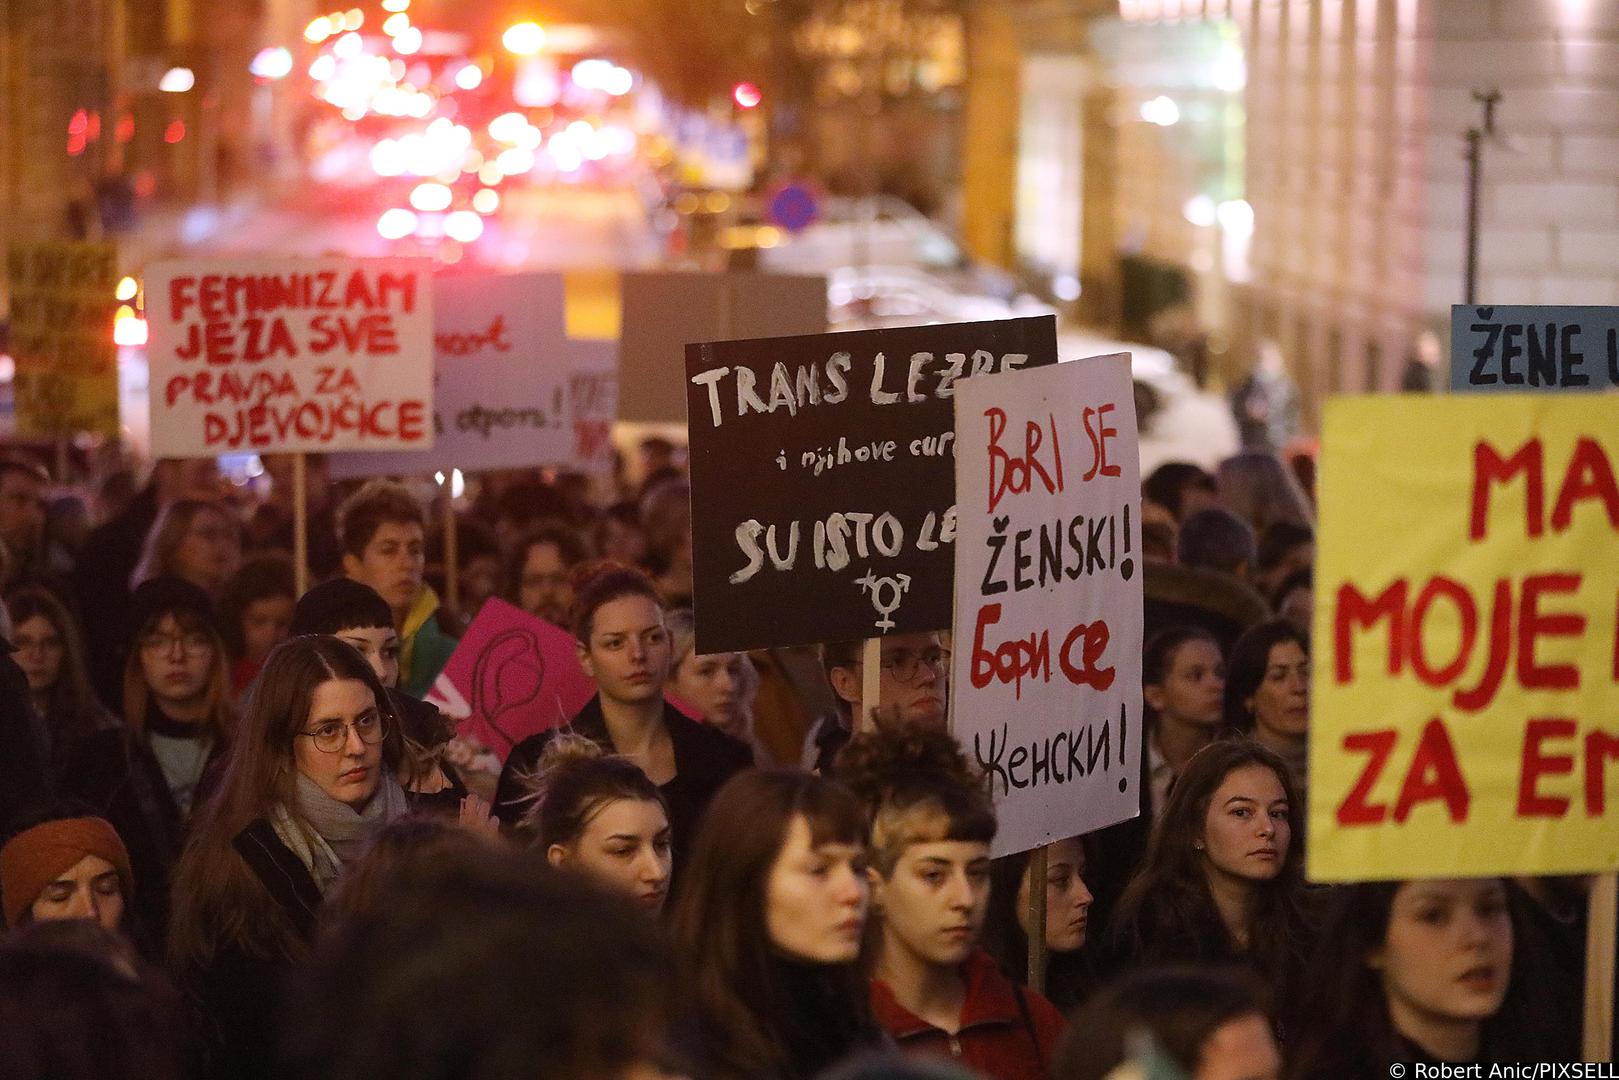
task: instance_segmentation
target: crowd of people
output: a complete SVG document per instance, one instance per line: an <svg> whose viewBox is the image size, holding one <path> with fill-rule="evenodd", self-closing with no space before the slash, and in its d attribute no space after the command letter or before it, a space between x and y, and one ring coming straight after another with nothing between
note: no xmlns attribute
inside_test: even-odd
<svg viewBox="0 0 1619 1080"><path fill-rule="evenodd" d="M290 462L270 456L254 483L226 484L209 461L158 461L143 486L123 471L78 494L26 457L0 459L0 628L12 648L0 665L0 1078L578 1078L612 1080L914 1076L1100 1080L1132 1061L1154 1076L1239 1080L1387 1077L1390 1063L1576 1058L1585 897L1577 879L1390 881L1331 888L1306 883L1312 513L1309 471L1255 451L1210 472L1183 463L1161 466L1143 484L1145 741L1138 817L1028 853L991 859L997 819L984 779L947 730L949 635L900 633L883 639L877 701L865 701L861 642L710 656L694 651L689 491L674 446L648 442L633 486L528 470L475 477L467 504L446 509L444 491L391 480L334 484L319 457L307 461L307 592L296 593ZM509 747L498 775L478 776L457 753L454 727L425 697L471 618L494 596L568 630L597 693L572 720ZM1030 936L1041 935L1048 957L1041 987L1028 984Z"/></svg>

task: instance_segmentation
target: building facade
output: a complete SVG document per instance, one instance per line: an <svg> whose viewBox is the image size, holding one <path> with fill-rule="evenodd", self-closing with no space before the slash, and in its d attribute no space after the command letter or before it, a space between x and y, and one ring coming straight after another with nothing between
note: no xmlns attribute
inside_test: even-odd
<svg viewBox="0 0 1619 1080"><path fill-rule="evenodd" d="M1483 124L1482 92L1499 92L1493 136L1482 140L1479 300L1497 303L1619 303L1619 5L1603 0L1121 0L1103 5L1007 0L981 20L1004 32L977 40L972 55L998 76L972 92L1003 104L999 121L1021 131L1011 192L968 207L964 227L976 253L1059 279L1078 259L1079 313L1137 335L1184 336L1188 322L1205 334L1214 370L1232 381L1247 370L1266 341L1284 356L1313 419L1327 394L1397 388L1414 359L1442 354L1449 305L1462 301L1467 205L1466 132ZM968 146L965 187L991 189L994 160L976 160ZM1078 216L1056 209L1076 188L1083 205Z"/></svg>

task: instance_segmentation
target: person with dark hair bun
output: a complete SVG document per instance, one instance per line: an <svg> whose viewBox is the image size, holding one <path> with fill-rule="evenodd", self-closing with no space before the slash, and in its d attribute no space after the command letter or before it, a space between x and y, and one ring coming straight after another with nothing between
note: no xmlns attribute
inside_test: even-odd
<svg viewBox="0 0 1619 1080"><path fill-rule="evenodd" d="M1310 922L1303 876L1302 808L1285 765L1275 754L1247 738L1216 741L1195 755L1173 785L1165 811L1155 826L1142 867L1125 891L1111 929L1114 949L1124 963L1246 963L1283 997L1301 970L1310 945Z"/></svg>
<svg viewBox="0 0 1619 1080"><path fill-rule="evenodd" d="M880 924L870 990L873 1012L905 1053L955 1059L996 1080L1046 1078L1063 1019L1046 997L1008 979L978 943L990 899L990 847L998 824L982 780L972 771L955 739L946 732L912 726L857 734L838 755L835 775L861 797L870 814L872 909Z"/></svg>
<svg viewBox="0 0 1619 1080"><path fill-rule="evenodd" d="M664 797L640 768L624 758L605 754L593 740L576 735L561 735L548 743L531 780L533 802L522 822L535 835L534 847L543 852L551 865L579 870L632 897L655 913L661 911L667 897L672 868L671 828Z"/></svg>
<svg viewBox="0 0 1619 1080"><path fill-rule="evenodd" d="M665 701L664 691L673 657L663 605L652 583L639 570L606 560L577 567L573 584L574 602L570 617L580 666L597 682L598 692L566 728L637 765L659 787L668 807L675 864L679 868L705 807L718 789L735 773L752 765L751 749L711 726L691 720ZM557 735L555 728L527 738L515 746L506 760L497 788L494 813L505 825L516 826L526 810L524 775L532 776L548 742Z"/></svg>
<svg viewBox="0 0 1619 1080"><path fill-rule="evenodd" d="M1056 1080L1105 1080L1123 1073L1123 1067L1132 1063L1144 1068L1153 1058L1164 1057L1187 1080L1279 1080L1283 1063L1260 990L1236 973L1207 968L1170 966L1136 971L1111 984L1074 1016L1058 1055Z"/></svg>

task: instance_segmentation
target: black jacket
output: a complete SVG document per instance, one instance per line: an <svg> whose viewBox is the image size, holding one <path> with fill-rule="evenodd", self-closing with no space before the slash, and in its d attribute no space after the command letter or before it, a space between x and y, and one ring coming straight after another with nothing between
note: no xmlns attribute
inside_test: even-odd
<svg viewBox="0 0 1619 1080"><path fill-rule="evenodd" d="M731 777L754 763L750 747L710 726L690 719L665 701L663 715L673 746L677 775L659 788L668 804L675 862L678 871L693 839L702 814L713 795ZM519 822L531 804L523 801L525 790L520 774L531 773L557 729L550 729L525 739L513 748L500 775L493 812L508 827ZM589 738L609 751L613 751L599 697L592 698L566 729Z"/></svg>

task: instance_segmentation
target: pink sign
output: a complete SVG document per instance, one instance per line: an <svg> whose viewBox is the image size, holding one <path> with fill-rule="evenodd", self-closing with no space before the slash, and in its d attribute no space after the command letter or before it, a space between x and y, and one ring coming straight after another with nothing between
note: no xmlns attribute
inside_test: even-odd
<svg viewBox="0 0 1619 1080"><path fill-rule="evenodd" d="M581 671L572 634L493 597L482 606L426 698L457 721L457 736L474 739L504 760L514 745L528 737L571 720L596 693L595 683Z"/></svg>

